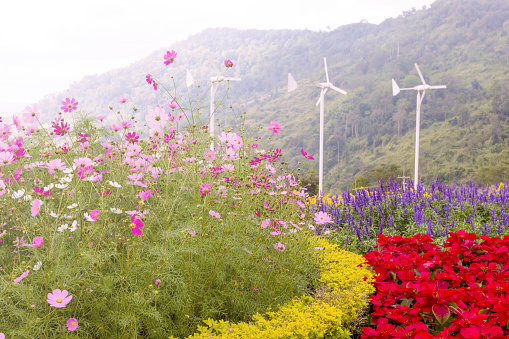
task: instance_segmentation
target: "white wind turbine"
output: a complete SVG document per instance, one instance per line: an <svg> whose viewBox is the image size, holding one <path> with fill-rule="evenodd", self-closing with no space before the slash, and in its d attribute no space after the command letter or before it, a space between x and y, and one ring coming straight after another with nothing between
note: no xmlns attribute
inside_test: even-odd
<svg viewBox="0 0 509 339"><path fill-rule="evenodd" d="M415 158L414 181L414 190L418 189L417 188L418 181L419 149L419 143L420 121L420 110L422 101L427 90L432 89L441 89L446 88L446 85L431 86L426 83L422 74L417 64L415 62L415 67L417 71L422 82L422 85L419 85L412 88L399 88L394 79L392 79L393 96L395 96L402 90L417 90L417 97L416 120L416 139Z"/></svg>
<svg viewBox="0 0 509 339"><path fill-rule="evenodd" d="M220 82L225 81L240 81L242 78L234 77L224 77L219 70L216 65L212 62L216 71L218 75L210 78L211 87L210 90L211 94L210 99L210 112L209 133L211 138L211 142L210 149L214 151L214 113L216 109L214 98L218 87ZM191 87L194 83L194 79L188 69L186 72L186 83L187 87Z"/></svg>
<svg viewBox="0 0 509 339"><path fill-rule="evenodd" d="M323 149L324 111L324 107L325 93L330 89L334 90L338 92L346 95L347 92L339 88L334 86L329 80L328 72L327 67L326 59L324 56L324 64L325 68L326 82L313 85L311 86L320 88L321 92L319 100L317 101L316 106L320 105L320 131L319 160L319 196L322 196L323 192ZM297 83L290 73L288 73L288 92L292 92L294 90L298 87Z"/></svg>

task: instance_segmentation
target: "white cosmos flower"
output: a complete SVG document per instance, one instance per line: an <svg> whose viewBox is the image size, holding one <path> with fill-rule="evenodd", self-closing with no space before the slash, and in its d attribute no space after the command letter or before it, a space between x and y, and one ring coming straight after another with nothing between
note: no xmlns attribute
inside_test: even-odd
<svg viewBox="0 0 509 339"><path fill-rule="evenodd" d="M58 216L55 212L51 211L50 213L50 217L51 216L55 218L59 217Z"/></svg>
<svg viewBox="0 0 509 339"><path fill-rule="evenodd" d="M66 229L68 229L68 225L66 224L63 225L57 228L58 233L59 232L62 232Z"/></svg>
<svg viewBox="0 0 509 339"><path fill-rule="evenodd" d="M72 209L78 206L78 205L79 204L75 203L66 207L69 209Z"/></svg>
<svg viewBox="0 0 509 339"><path fill-rule="evenodd" d="M60 183L68 183L72 181L72 176L68 177L70 176L64 176L66 177L61 177L63 178L59 179Z"/></svg>
<svg viewBox="0 0 509 339"><path fill-rule="evenodd" d="M68 219L72 219L72 216L64 214L62 214L62 218Z"/></svg>
<svg viewBox="0 0 509 339"><path fill-rule="evenodd" d="M24 195L25 191L24 189L19 189L21 190L16 191L12 194L12 198L15 199L19 198Z"/></svg>
<svg viewBox="0 0 509 339"><path fill-rule="evenodd" d="M108 183L112 186L117 188L121 188L122 186L116 182L108 181Z"/></svg>
<svg viewBox="0 0 509 339"><path fill-rule="evenodd" d="M114 207L110 208L110 211L116 214L121 214L122 212L122 210L117 208L112 208Z"/></svg>
<svg viewBox="0 0 509 339"><path fill-rule="evenodd" d="M60 189L63 189L69 186L68 184L57 184L54 186Z"/></svg>
<svg viewBox="0 0 509 339"><path fill-rule="evenodd" d="M23 199L26 201L31 201L32 200L32 196L27 194Z"/></svg>
<svg viewBox="0 0 509 339"><path fill-rule="evenodd" d="M84 214L85 219L88 221L94 221L86 211Z"/></svg>
<svg viewBox="0 0 509 339"><path fill-rule="evenodd" d="M72 232L76 231L78 229L78 225L76 220L74 220L70 229L68 229Z"/></svg>
<svg viewBox="0 0 509 339"><path fill-rule="evenodd" d="M75 167L74 164L72 168L66 168L66 169L61 172L63 172L67 174L74 172L72 171L76 169L76 165Z"/></svg>
<svg viewBox="0 0 509 339"><path fill-rule="evenodd" d="M39 270L42 265L42 262L40 261L39 260L35 266L34 264L33 270L37 271L38 270Z"/></svg>
<svg viewBox="0 0 509 339"><path fill-rule="evenodd" d="M48 186L44 187L44 191L48 191L52 189L54 186L53 182L52 184L51 182Z"/></svg>

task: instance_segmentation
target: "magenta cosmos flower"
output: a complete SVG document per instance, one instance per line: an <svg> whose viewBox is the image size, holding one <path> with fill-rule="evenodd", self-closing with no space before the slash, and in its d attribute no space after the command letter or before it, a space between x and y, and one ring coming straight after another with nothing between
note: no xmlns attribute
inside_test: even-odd
<svg viewBox="0 0 509 339"><path fill-rule="evenodd" d="M75 331L77 329L78 325L78 321L74 318L69 318L66 324L66 325L69 331Z"/></svg>
<svg viewBox="0 0 509 339"><path fill-rule="evenodd" d="M38 248L42 246L43 244L43 237L38 236L40 237L35 237L33 240L33 242L32 247L34 248Z"/></svg>
<svg viewBox="0 0 509 339"><path fill-rule="evenodd" d="M314 158L312 157L306 152L302 149L301 148L301 152L303 156L311 160L314 160Z"/></svg>
<svg viewBox="0 0 509 339"><path fill-rule="evenodd" d="M281 128L280 124L276 121L271 121L269 125L269 129L272 133L277 134Z"/></svg>
<svg viewBox="0 0 509 339"><path fill-rule="evenodd" d="M90 212L90 218L94 220L94 221L98 219L100 215L100 211L96 209L95 209Z"/></svg>
<svg viewBox="0 0 509 339"><path fill-rule="evenodd" d="M224 63L225 67L230 68L234 65L233 64L231 60L225 60Z"/></svg>
<svg viewBox="0 0 509 339"><path fill-rule="evenodd" d="M72 295L68 295L68 291L66 290L61 291L60 289L54 289L52 293L48 293L47 297L47 301L52 307L61 308L65 307L71 300L72 299Z"/></svg>
<svg viewBox="0 0 509 339"><path fill-rule="evenodd" d="M211 189L210 185L208 184L202 184L199 188L199 190L202 196L205 196L210 193Z"/></svg>
<svg viewBox="0 0 509 339"><path fill-rule="evenodd" d="M177 56L177 53L173 50L171 51L167 51L165 56L164 57L165 60L164 63L167 67L171 62L172 64Z"/></svg>
<svg viewBox="0 0 509 339"><path fill-rule="evenodd" d="M73 97L72 99L66 98L65 100L61 102L63 106L61 106L61 109L66 113L71 112L77 109L78 101L77 103Z"/></svg>
<svg viewBox="0 0 509 339"><path fill-rule="evenodd" d="M142 231L141 228L144 227L144 223L139 219L136 218L135 215L132 215L131 218L131 224L132 228L131 230L133 235L142 235Z"/></svg>

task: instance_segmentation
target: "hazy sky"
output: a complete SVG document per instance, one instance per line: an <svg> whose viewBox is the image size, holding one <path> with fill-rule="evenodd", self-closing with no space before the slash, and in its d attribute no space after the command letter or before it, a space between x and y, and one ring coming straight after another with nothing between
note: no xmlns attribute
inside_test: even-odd
<svg viewBox="0 0 509 339"><path fill-rule="evenodd" d="M387 18L394 17L413 7L420 9L424 5L430 5L435 0L329 0L313 1L291 0L183 0L178 2L170 0L90 0L80 1L58 0L26 0L22 1L3 1L0 7L0 117L24 110L25 106L38 101L48 94L64 90L73 82L81 80L86 75L100 74L114 68L122 67L142 58L158 48L171 48L172 43L211 27L230 27L242 29L300 29L325 30L327 26L333 29L346 24L359 22L364 19L377 25Z"/></svg>

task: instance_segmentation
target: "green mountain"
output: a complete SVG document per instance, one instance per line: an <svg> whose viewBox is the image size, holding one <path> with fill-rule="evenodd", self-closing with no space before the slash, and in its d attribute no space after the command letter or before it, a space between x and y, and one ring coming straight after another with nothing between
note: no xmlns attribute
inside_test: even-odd
<svg viewBox="0 0 509 339"><path fill-rule="evenodd" d="M326 118L324 167L325 171L324 188L326 193L349 189L356 178L373 185L381 178L401 176L404 167L406 176L412 176L415 144L415 92L402 92L393 98L391 87L391 77L402 87L412 87L421 83L413 63L418 63L428 84L447 84L447 89L427 91L421 110L420 175L425 185L438 176L442 182L473 180L492 184L509 178L509 2L505 0L437 0L428 9L412 10L377 25L362 23L343 26L330 32L315 32L307 30L262 30L208 29L170 47L178 52L177 63L168 67L163 65L164 50L155 51L136 63L100 75L88 76L65 91L47 98L38 104L48 121L59 111L59 102L66 97L76 97L81 108L95 115L114 115L108 106L119 109L116 99L127 93L137 108L136 118L140 120L150 107L170 101L160 90L156 91L144 81L148 72L162 83L176 86L181 93L185 93L184 76L188 68L196 79L207 79L215 75L211 59L224 70L222 60L231 59L235 66L226 74L242 77L242 81L219 87L215 100L223 102L216 116L224 127L234 125L241 114L245 125L263 137L269 137L268 131L256 131L257 126L266 126L272 120L277 120L282 126L281 134L271 135L272 147L282 148L285 159L292 167L303 166L296 162L319 163L305 160L300 154L301 147L317 159L319 142L319 110L315 105L320 92L317 88L304 86L325 81L323 57L327 58L330 81L348 92L347 97L331 91L326 95L325 114ZM208 86L205 82L189 91L194 103L208 113ZM301 87L287 94L286 82L290 71Z"/></svg>

